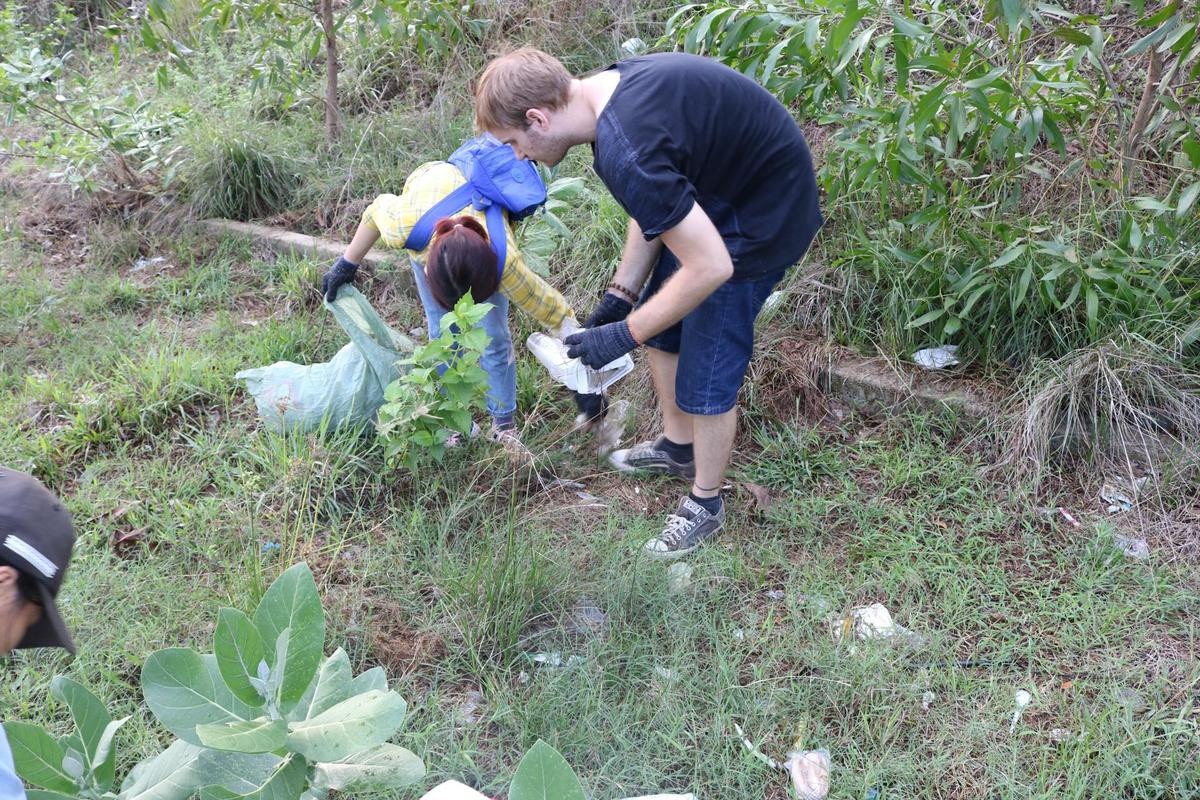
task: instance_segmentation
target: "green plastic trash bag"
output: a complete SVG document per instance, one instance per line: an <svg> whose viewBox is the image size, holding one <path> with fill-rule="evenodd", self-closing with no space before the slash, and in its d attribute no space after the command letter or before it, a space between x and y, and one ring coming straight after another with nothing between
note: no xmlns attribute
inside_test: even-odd
<svg viewBox="0 0 1200 800"><path fill-rule="evenodd" d="M397 361L411 356L414 346L410 339L389 328L360 292L351 286L342 286L335 303L324 303L351 340L329 362L310 365L282 361L271 365L238 372L234 377L245 382L266 427L274 432L315 430L325 425L330 430L344 426L362 426L372 421L380 406L385 402L384 388L406 370Z"/></svg>

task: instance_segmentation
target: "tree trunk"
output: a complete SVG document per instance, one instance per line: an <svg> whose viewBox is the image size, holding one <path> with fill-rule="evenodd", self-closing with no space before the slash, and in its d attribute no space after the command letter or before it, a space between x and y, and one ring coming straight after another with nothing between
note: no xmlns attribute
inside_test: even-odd
<svg viewBox="0 0 1200 800"><path fill-rule="evenodd" d="M1160 84L1163 62L1156 46L1151 50L1146 83L1127 139L1124 145L1121 161L1118 167L1118 185L1127 191L1137 171L1137 157L1140 149L1142 137L1153 113L1157 106L1160 95Z"/></svg>
<svg viewBox="0 0 1200 800"><path fill-rule="evenodd" d="M327 143L332 143L338 140L340 133L340 119L338 105L338 73L336 33L334 27L332 0L320 0L321 17L325 38L326 62L325 123Z"/></svg>

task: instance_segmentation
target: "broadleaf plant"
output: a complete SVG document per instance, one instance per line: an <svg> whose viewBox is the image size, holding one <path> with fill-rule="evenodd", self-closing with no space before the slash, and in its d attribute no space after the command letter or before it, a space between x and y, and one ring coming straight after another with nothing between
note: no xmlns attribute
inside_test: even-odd
<svg viewBox="0 0 1200 800"><path fill-rule="evenodd" d="M252 617L230 608L220 612L212 656L182 647L153 653L142 672L142 685L147 704L161 723L184 742L204 748L199 756L201 797L207 800L246 797L280 800L325 796L329 790L351 786L364 791L401 787L422 779L425 771L420 759L406 749L386 743L403 722L407 708L403 697L387 688L385 674L377 667L353 679L348 657L341 648L322 660L325 621L315 581L307 565L299 564L284 572L267 590Z"/></svg>
<svg viewBox="0 0 1200 800"><path fill-rule="evenodd" d="M353 677L349 658L341 648L323 660L325 621L316 584L307 565L298 564L287 570L268 588L252 617L232 608L221 609L214 637L214 654L201 654L190 648L168 648L150 655L140 677L145 701L159 722L178 738L166 750L134 766L117 790L114 786L116 758L114 744L116 733L129 717L114 720L101 702L84 687L62 676L54 679L50 692L67 706L77 731L58 740L34 724L5 722L18 775L31 786L30 800L188 800L198 793L201 800L248 798L259 800L322 800L331 791L367 792L403 788L424 778L423 762L407 749L387 742L404 721L408 705L398 693L388 689L386 675L379 666Z"/></svg>
<svg viewBox="0 0 1200 800"><path fill-rule="evenodd" d="M165 751L137 765L121 785L119 791L114 789L116 756L115 735L129 717L114 720L101 701L83 686L60 675L51 683L51 694L66 705L77 732L56 739L39 726L10 720L4 724L18 775L33 788L28 794L35 800L55 800L59 798L81 798L85 800L185 800L193 794L200 778L195 768L201 748L178 741Z"/></svg>

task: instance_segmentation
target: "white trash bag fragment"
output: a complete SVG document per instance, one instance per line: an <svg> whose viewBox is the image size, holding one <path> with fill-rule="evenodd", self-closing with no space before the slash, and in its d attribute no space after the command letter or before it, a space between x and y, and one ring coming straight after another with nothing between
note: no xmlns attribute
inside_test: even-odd
<svg viewBox="0 0 1200 800"><path fill-rule="evenodd" d="M568 358L567 353L569 348L559 339L540 332L535 332L528 337L527 344L530 350L556 381L574 391L585 394L599 394L633 370L634 364L631 356L626 354L598 370L587 367L578 359Z"/></svg>
<svg viewBox="0 0 1200 800"><path fill-rule="evenodd" d="M829 792L830 780L831 758L828 749L822 748L817 750L807 751L791 751L783 765L790 775L797 797L801 800L825 800Z"/></svg>
<svg viewBox="0 0 1200 800"><path fill-rule="evenodd" d="M867 606L854 609L848 615L831 617L827 620L833 640L839 643L845 639L865 640L872 639L882 639L897 640L915 647L922 647L926 642L926 637L894 622L888 609L879 602ZM849 649L852 654L857 649L852 645Z"/></svg>
<svg viewBox="0 0 1200 800"><path fill-rule="evenodd" d="M487 796L461 783L452 780L440 784L422 796L421 800L490 800Z"/></svg>
<svg viewBox="0 0 1200 800"><path fill-rule="evenodd" d="M938 370L957 365L961 363L956 355L958 345L945 345L939 347L920 350L912 354L912 360L919 366L928 370Z"/></svg>

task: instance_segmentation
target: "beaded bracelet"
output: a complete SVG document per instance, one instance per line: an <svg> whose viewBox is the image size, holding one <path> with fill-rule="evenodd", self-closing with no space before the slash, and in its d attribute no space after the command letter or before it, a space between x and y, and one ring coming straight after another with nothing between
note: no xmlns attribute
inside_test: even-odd
<svg viewBox="0 0 1200 800"><path fill-rule="evenodd" d="M623 295L630 303L636 303L638 299L638 295L629 289L614 281L607 286L608 290L613 290L617 293Z"/></svg>

